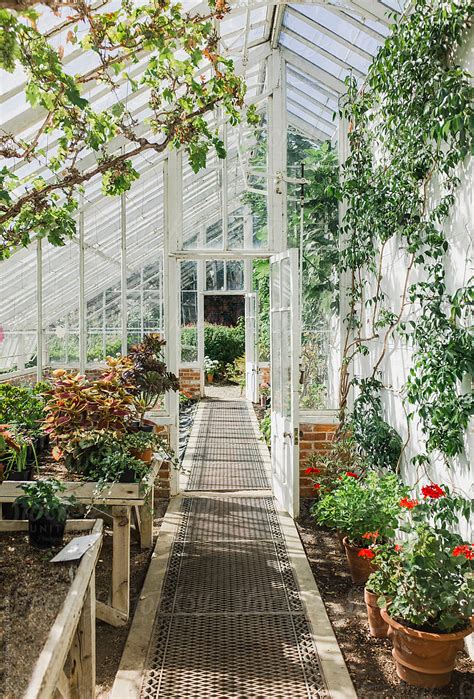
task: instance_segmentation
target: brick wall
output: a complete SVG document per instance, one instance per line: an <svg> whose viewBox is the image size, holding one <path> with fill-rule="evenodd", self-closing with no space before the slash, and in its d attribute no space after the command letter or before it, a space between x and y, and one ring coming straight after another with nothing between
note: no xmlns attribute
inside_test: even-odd
<svg viewBox="0 0 474 699"><path fill-rule="evenodd" d="M337 424L323 423L300 423L300 498L309 498L314 496L313 481L303 472L307 466L307 460L310 455L315 452L323 452L329 449L334 433L337 428Z"/></svg>
<svg viewBox="0 0 474 699"><path fill-rule="evenodd" d="M181 368L179 372L180 389L191 395L194 398L201 398L201 374L199 369L187 368Z"/></svg>

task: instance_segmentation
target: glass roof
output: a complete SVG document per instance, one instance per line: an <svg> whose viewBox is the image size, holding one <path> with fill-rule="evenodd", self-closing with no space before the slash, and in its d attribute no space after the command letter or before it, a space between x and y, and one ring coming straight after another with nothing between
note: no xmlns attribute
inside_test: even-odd
<svg viewBox="0 0 474 699"><path fill-rule="evenodd" d="M222 51L234 59L236 71L245 76L247 87L246 101L256 103L261 110L265 105L265 62L272 49L280 48L286 64L287 123L314 140L335 139L338 120L333 118L348 75L353 75L362 83L370 64L389 31L388 13L401 10L399 0L329 0L323 4L291 4L244 0L231 1L232 11L218 24ZM134 163L142 176L125 196L128 272L132 274L146 265L163 245L163 156L142 153ZM120 251L121 199L103 197L99 180L87 184L82 204L86 251L86 298L92 299L120 279ZM17 251L9 260L0 263L0 328L7 333L15 330L32 331L36 322L36 253L33 247ZM44 327L78 308L78 237L63 248L43 245ZM222 214L221 178L218 159L211 155L206 169L195 176L185 163L183 175L184 238L192 236L196 227L219 220ZM0 128L27 140L41 123L41 111L30 107L24 98L24 76L20 69L13 74L2 73L0 83ZM226 182L229 194L228 211L237 210L252 177L248 178L249 157L256 140L243 127L228 130L229 155ZM97 59L94 53L81 51L66 42L67 29L60 27L69 10L63 9L56 15L42 7L39 28L52 34L51 42L65 47L65 63L70 74L93 67ZM107 109L113 102L124 101L147 132L144 120L148 115L147 95L144 89L128 96L125 84L114 93L99 83L88 88L87 96L97 109ZM9 162L21 177L34 171L46 173L43 163L20 165ZM187 0L183 4L185 10L205 9L205 3ZM133 67L132 73L139 74L146 66L146 56ZM48 136L48 155L52 155L57 147L54 136ZM119 3L113 0L100 8L104 13ZM4 342L0 355L8 350L14 356L10 343ZM85 166L92 156L86 156L81 165ZM116 148L123 146L117 139Z"/></svg>

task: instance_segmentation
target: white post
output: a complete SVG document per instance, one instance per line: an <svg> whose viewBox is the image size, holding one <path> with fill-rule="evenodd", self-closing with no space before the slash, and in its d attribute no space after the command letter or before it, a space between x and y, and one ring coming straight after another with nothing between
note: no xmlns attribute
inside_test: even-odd
<svg viewBox="0 0 474 699"><path fill-rule="evenodd" d="M171 253L176 253L182 239L182 203L183 199L182 184L182 154L176 151L171 150L165 162L164 173L164 212L165 216L164 227L164 312L165 318L166 356L168 369L179 376L180 356L180 304L178 282L179 277L178 270L179 260ZM179 393L174 393L169 396L169 412L172 419L170 438L170 445L178 455L179 443ZM179 491L179 475L176 469L172 469L170 477L170 495L176 495Z"/></svg>
<svg viewBox="0 0 474 699"><path fill-rule="evenodd" d="M120 199L121 248L121 254L120 258L121 268L121 351L123 355L127 354L127 281L127 255L126 212L126 198L124 193L122 193Z"/></svg>
<svg viewBox="0 0 474 699"><path fill-rule="evenodd" d="M37 301L37 380L38 382L42 380L43 372L43 277L42 254L42 241L41 237L37 237L37 244L36 269Z"/></svg>
<svg viewBox="0 0 474 699"><path fill-rule="evenodd" d="M87 355L87 336L86 313L85 288L85 250L84 209L82 205L79 217L79 373L85 374Z"/></svg>
<svg viewBox="0 0 474 699"><path fill-rule="evenodd" d="M349 328L345 319L349 312L349 304L347 296L347 290L351 284L351 274L349 270L341 274L339 280L339 288L340 302L339 306L340 350L340 360L339 364L342 365L344 346L352 340L353 334ZM342 167L349 154L348 125L347 119L343 117L339 119L338 136L338 147L339 177L342 177ZM339 224L341 225L347 209L347 205L345 201L340 201L338 210ZM342 234L339 241L339 249L342 249L345 241ZM348 407L350 407L351 401L351 391L347 397ZM353 367L351 371L353 375ZM338 386L339 391L341 386Z"/></svg>
<svg viewBox="0 0 474 699"><path fill-rule="evenodd" d="M268 99L268 146L267 165L268 187L268 217L269 247L276 252L285 251L287 244L286 182L287 144L286 104L285 73L285 64L279 50L273 50L268 60L269 88L272 92Z"/></svg>

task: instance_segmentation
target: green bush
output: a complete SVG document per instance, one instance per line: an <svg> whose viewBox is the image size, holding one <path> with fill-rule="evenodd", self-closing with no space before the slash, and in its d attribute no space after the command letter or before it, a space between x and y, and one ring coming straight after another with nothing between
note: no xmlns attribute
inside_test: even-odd
<svg viewBox="0 0 474 699"><path fill-rule="evenodd" d="M206 325L204 329L205 355L211 359L219 362L224 365L233 363L237 358L245 355L245 322L242 317L237 326L231 327L216 325Z"/></svg>

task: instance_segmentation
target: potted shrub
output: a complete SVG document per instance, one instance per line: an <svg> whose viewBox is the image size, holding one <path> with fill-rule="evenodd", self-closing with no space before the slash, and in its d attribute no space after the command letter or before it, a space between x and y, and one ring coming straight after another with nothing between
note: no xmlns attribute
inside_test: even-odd
<svg viewBox="0 0 474 699"><path fill-rule="evenodd" d="M365 478L359 478L357 474L348 470L344 475L340 476L335 487L317 500L312 509L312 513L319 523L329 526L346 534L343 541L352 579L355 584L364 584L374 568L373 561L375 554L373 548L375 544L389 541L394 535L398 520L400 499L408 493L408 489L402 485L394 473L380 475L373 471L368 473Z"/></svg>
<svg viewBox="0 0 474 699"><path fill-rule="evenodd" d="M204 359L204 369L206 376L207 382L211 384L214 380L214 377L217 372L219 368L219 362L210 358L206 356Z"/></svg>
<svg viewBox="0 0 474 699"><path fill-rule="evenodd" d="M401 500L400 504L407 514L401 529L408 535L396 557L390 559L388 568L392 584L389 597L381 596L378 601L382 609L381 615L389 626L388 635L392 642L397 674L401 679L417 687L434 688L449 684L457 652L462 649L465 637L472 633L472 622L474 591L474 546L464 542L460 536L449 529L461 512L467 519L472 512L472 503L451 494L448 487L432 483L423 487L421 500Z"/></svg>
<svg viewBox="0 0 474 699"><path fill-rule="evenodd" d="M271 392L271 388L269 384L267 383L262 383L259 390L260 394L260 403L262 408L266 408L270 397Z"/></svg>
<svg viewBox="0 0 474 699"><path fill-rule="evenodd" d="M58 494L65 490L65 486L55 479L46 479L21 485L24 495L17 498L14 504L24 508L29 522L29 540L32 545L38 548L49 548L62 544L68 508L74 501L73 497L64 498Z"/></svg>

